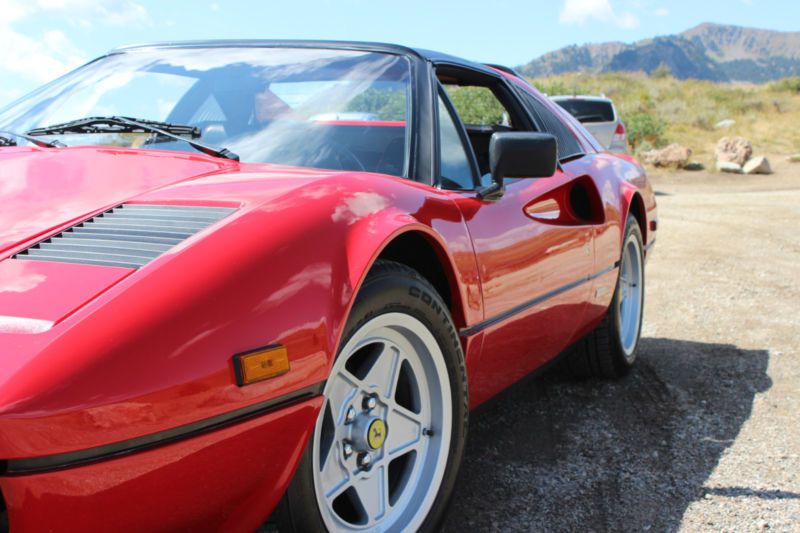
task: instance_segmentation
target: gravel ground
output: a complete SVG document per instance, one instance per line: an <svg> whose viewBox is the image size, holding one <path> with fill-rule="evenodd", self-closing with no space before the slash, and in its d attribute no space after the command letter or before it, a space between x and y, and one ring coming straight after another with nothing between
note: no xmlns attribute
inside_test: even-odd
<svg viewBox="0 0 800 533"><path fill-rule="evenodd" d="M577 382L553 372L521 383L473 413L465 464L445 527L445 531L800 531L800 218L800 168L773 158L776 175L750 177L701 173L662 173L651 176L659 194L660 228L654 255L648 263L645 323L637 368L619 383L594 380Z"/></svg>

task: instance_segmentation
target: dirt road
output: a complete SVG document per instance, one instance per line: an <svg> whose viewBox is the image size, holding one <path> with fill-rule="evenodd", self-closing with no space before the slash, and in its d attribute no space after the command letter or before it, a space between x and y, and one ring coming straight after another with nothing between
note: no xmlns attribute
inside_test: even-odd
<svg viewBox="0 0 800 533"><path fill-rule="evenodd" d="M659 194L660 228L655 253L648 265L645 324L637 369L618 383L598 381L574 382L553 373L525 382L472 415L466 462L445 529L449 531L777 531L800 531L800 166L774 159L776 175L752 177L695 173L658 174L651 177Z"/></svg>

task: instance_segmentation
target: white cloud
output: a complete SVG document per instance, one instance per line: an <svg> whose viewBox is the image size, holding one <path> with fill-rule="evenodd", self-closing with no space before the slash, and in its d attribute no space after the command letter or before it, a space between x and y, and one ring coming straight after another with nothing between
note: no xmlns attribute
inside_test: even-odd
<svg viewBox="0 0 800 533"><path fill-rule="evenodd" d="M93 18L99 23L113 26L146 25L150 23L149 16L144 6L132 0L34 0L32 10L40 12L56 12L68 18L74 18L86 22L91 22Z"/></svg>
<svg viewBox="0 0 800 533"><path fill-rule="evenodd" d="M619 13L614 10L611 5L610 0L565 0L564 5L559 16L559 21L566 24L573 24L581 26L590 21L595 21L614 25L621 28L627 29L637 27L639 22L636 16L630 12L623 12Z"/></svg>
<svg viewBox="0 0 800 533"><path fill-rule="evenodd" d="M56 14L66 19L72 19L90 22L94 19L104 24L117 26L126 25L142 25L149 24L149 16L145 7L134 0L31 0L27 1L17 0L2 0L2 7L0 11L0 25L7 25L29 17L46 14Z"/></svg>
<svg viewBox="0 0 800 533"><path fill-rule="evenodd" d="M667 8L663 7L660 7L655 10L654 14L659 17L664 17L669 16L670 12Z"/></svg>
<svg viewBox="0 0 800 533"><path fill-rule="evenodd" d="M0 49L0 72L4 71L13 74L18 75L41 82L54 78L81 64L85 61L82 55L71 43L63 33L55 31L47 32L39 39L35 39L17 32L7 27L0 26L0 42L5 43ZM53 43L60 43L52 48Z"/></svg>
<svg viewBox="0 0 800 533"><path fill-rule="evenodd" d="M145 7L133 0L2 0L0 10L0 59L0 79L16 76L30 81L43 82L59 76L85 62L88 58L63 31L43 28L39 34L23 33L14 27L19 23L37 16L46 21L48 15L59 17L73 27L88 31L93 25L118 26L141 26L150 24L149 16ZM17 96L18 90L4 84L0 96L10 97Z"/></svg>

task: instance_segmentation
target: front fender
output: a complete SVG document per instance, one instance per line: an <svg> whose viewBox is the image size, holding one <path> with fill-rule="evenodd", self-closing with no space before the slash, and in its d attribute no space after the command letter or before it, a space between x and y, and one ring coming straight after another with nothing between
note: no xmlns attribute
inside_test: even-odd
<svg viewBox="0 0 800 533"><path fill-rule="evenodd" d="M241 198L243 207L231 220L176 252L164 255L121 281L44 334L14 337L15 346L30 353L29 361L4 379L0 392L0 458L8 460L49 457L116 445L147 436L156 436L258 406L322 384L326 379L349 311L359 286L382 249L396 236L410 230L423 233L451 263L471 317L481 313L474 256L460 213L446 195L405 180L354 174L286 187L281 196L259 204L253 196L253 181L230 179L224 182L225 200ZM274 344L286 345L292 370L278 378L242 387L236 385L232 355ZM189 190L174 189L140 199L155 202L191 197ZM192 191L205 191L202 180L192 183Z"/></svg>

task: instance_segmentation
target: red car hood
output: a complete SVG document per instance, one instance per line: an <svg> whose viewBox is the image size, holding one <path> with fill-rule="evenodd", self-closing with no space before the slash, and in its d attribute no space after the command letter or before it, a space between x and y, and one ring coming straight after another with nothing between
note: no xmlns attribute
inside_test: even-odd
<svg viewBox="0 0 800 533"><path fill-rule="evenodd" d="M12 249L52 232L58 227L84 219L99 210L113 206L133 197L182 181L238 167L238 163L179 152L116 149L112 148L80 147L65 149L20 148L0 148L0 256L0 260Z"/></svg>

